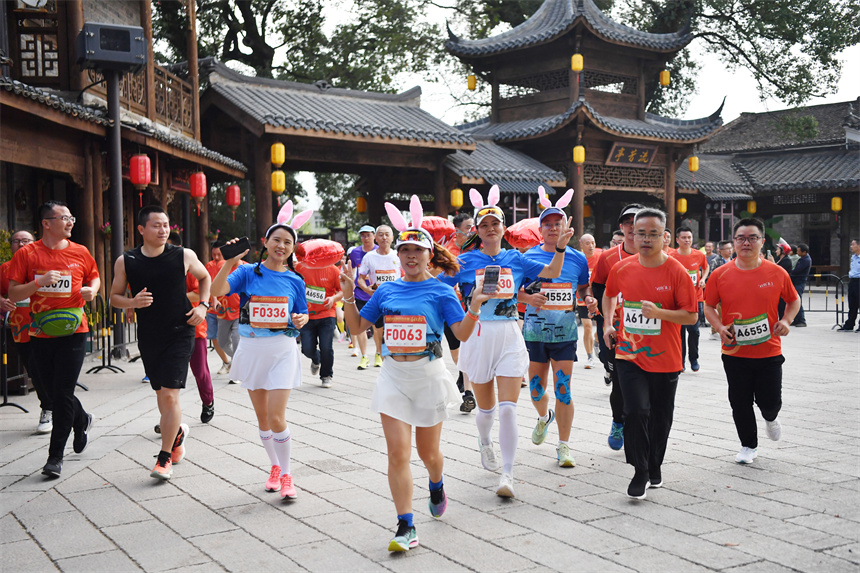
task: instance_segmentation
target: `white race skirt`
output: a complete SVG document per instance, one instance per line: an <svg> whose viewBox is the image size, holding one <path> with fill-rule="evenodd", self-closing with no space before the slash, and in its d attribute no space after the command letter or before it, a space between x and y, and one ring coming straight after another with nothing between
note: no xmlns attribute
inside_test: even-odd
<svg viewBox="0 0 860 573"><path fill-rule="evenodd" d="M230 379L241 381L241 386L249 390L266 390L293 389L301 386L301 363L296 339L282 335L268 337L242 337L233 357L230 373Z"/></svg>
<svg viewBox="0 0 860 573"><path fill-rule="evenodd" d="M384 361L374 389L370 408L374 413L387 415L416 427L432 427L448 418L447 407L461 403L461 396L442 359L430 361L428 357L409 362L399 362L388 356Z"/></svg>
<svg viewBox="0 0 860 573"><path fill-rule="evenodd" d="M529 359L525 343L517 321L513 320L498 320L479 322L470 338L461 344L458 365L473 384L480 384L492 381L496 376L517 377L524 376L528 369Z"/></svg>

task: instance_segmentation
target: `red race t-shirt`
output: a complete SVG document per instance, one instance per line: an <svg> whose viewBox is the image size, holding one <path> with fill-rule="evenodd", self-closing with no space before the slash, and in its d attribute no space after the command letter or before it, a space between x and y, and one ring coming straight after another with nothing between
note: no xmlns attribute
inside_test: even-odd
<svg viewBox="0 0 860 573"><path fill-rule="evenodd" d="M691 281L697 292L697 298L699 302L704 301L704 289L698 286L703 274L704 269L708 267L706 256L700 251L692 249L690 255L683 255L677 250L669 254L681 263L686 269Z"/></svg>
<svg viewBox="0 0 860 573"><path fill-rule="evenodd" d="M591 284L591 279L594 270L604 249L596 248L593 254L590 258L586 257L588 266L589 276L589 284ZM577 306L585 306L584 300L579 298L577 295Z"/></svg>
<svg viewBox="0 0 860 573"><path fill-rule="evenodd" d="M606 295L611 297L623 293L623 311L615 354L616 360L628 360L646 371L658 373L680 372L683 367L680 324L658 319L644 319L641 312L641 301L649 301L666 310L683 310L696 313L698 309L695 290L686 271L678 261L670 257L660 266L652 268L643 267L636 256L615 265L610 272L606 285Z"/></svg>
<svg viewBox="0 0 860 573"><path fill-rule="evenodd" d="M86 304L80 293L81 289L99 276L95 260L84 246L68 241L68 246L64 249L55 250L47 248L40 240L22 247L14 256L11 262L8 279L20 284L25 284L35 280L36 276L52 271L60 271L63 276L56 284L42 287L30 297L30 310L33 314L50 310L69 308L81 308ZM82 321L75 333L88 333L88 325L85 313ZM31 327L29 335L45 339L50 337Z"/></svg>
<svg viewBox="0 0 860 573"><path fill-rule="evenodd" d="M240 295L237 293L232 295L215 297L221 307L217 309L215 305L210 307L207 313L216 314L217 318L228 320L235 320L239 318L240 312ZM222 260L217 262L213 260L205 265L206 269L213 280L227 261ZM245 264L244 261L240 261L239 265Z"/></svg>
<svg viewBox="0 0 860 573"><path fill-rule="evenodd" d="M189 272L186 275L186 293L195 292L199 294L199 280ZM195 327L195 338L205 339L207 335L207 322L204 320ZM197 307L200 302L192 302L192 307Z"/></svg>
<svg viewBox="0 0 860 573"><path fill-rule="evenodd" d="M308 267L303 263L299 262L295 266L297 272L305 279L305 290L309 313L309 319L314 320L336 316L336 309L334 304L329 309L325 309L322 303L325 299L332 296L341 291L340 282L340 267L332 266L320 269L313 269Z"/></svg>
<svg viewBox="0 0 860 573"><path fill-rule="evenodd" d="M732 260L716 269L709 277L705 291L705 302L712 307L721 306L721 318L724 325L734 324L736 343L732 346L721 346L724 354L746 358L765 358L781 355L781 337L773 335L773 328L778 319L778 305L780 297L787 303L793 302L798 296L788 273L778 265L765 260L755 269L743 270L736 267L736 261Z"/></svg>
<svg viewBox="0 0 860 573"><path fill-rule="evenodd" d="M16 303L16 309L12 311L7 323L11 330L15 343L26 343L30 341L29 328L31 320L30 316L29 299ZM11 260L0 265L0 296L8 297L9 285L9 273L11 266Z"/></svg>

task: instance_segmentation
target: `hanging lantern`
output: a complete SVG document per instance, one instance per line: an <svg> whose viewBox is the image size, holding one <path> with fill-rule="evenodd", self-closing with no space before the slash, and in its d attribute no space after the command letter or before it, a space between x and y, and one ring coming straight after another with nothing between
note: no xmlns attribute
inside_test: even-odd
<svg viewBox="0 0 860 573"><path fill-rule="evenodd" d="M363 213L367 212L367 203L366 198L362 196L358 196L356 203L356 209L357 213Z"/></svg>
<svg viewBox="0 0 860 573"><path fill-rule="evenodd" d="M235 212L237 208L241 202L241 195L240 186L234 184L227 187L226 196L226 202L228 206L232 212L232 218L235 222Z"/></svg>
<svg viewBox="0 0 860 573"><path fill-rule="evenodd" d="M757 211L757 204L755 200L752 200L747 202L746 211L752 215L755 215Z"/></svg>
<svg viewBox="0 0 860 573"><path fill-rule="evenodd" d="M838 196L834 196L831 200L831 210L836 213L841 212L842 208L842 198Z"/></svg>
<svg viewBox="0 0 860 573"><path fill-rule="evenodd" d="M451 190L450 197L450 203L454 209L459 210L463 205L464 198L463 197L463 192L461 188L456 188Z"/></svg>
<svg viewBox="0 0 860 573"><path fill-rule="evenodd" d="M467 86L468 90L472 91L476 90L477 84L477 79L475 75L474 74L470 74L467 78Z"/></svg>
<svg viewBox="0 0 860 573"><path fill-rule="evenodd" d="M284 192L286 184L285 179L285 173L280 170L272 171L271 178L271 184L272 192L278 195L282 194Z"/></svg>
<svg viewBox="0 0 860 573"><path fill-rule="evenodd" d="M676 202L676 210L678 214L683 215L687 212L687 198L679 198Z"/></svg>
<svg viewBox="0 0 860 573"><path fill-rule="evenodd" d="M582 54L574 54L571 58L571 70L575 72L579 72L583 70L584 66L584 62Z"/></svg>
<svg viewBox="0 0 860 573"><path fill-rule="evenodd" d="M576 165L577 163L578 174L581 173L581 165L585 160L585 149L583 145L578 145L573 148L573 160Z"/></svg>
<svg viewBox="0 0 860 573"><path fill-rule="evenodd" d="M151 181L151 161L147 154L139 154L131 157L129 167L131 184L139 191L140 207L142 207L142 200L143 192Z"/></svg>
<svg viewBox="0 0 860 573"><path fill-rule="evenodd" d="M281 143L276 143L271 146L271 163L276 167L280 168L285 161L285 146Z"/></svg>
<svg viewBox="0 0 860 573"><path fill-rule="evenodd" d="M592 210L590 205L586 204L585 204L583 208L583 217L586 218L590 218L592 215Z"/></svg>
<svg viewBox="0 0 860 573"><path fill-rule="evenodd" d="M659 77L660 79L660 85L665 87L666 86L670 85L671 79L670 72L667 70L662 70Z"/></svg>
<svg viewBox="0 0 860 573"><path fill-rule="evenodd" d="M699 160L697 156L692 156L688 158L688 169L692 175L692 180L695 184L695 174L699 169Z"/></svg>
<svg viewBox="0 0 860 573"><path fill-rule="evenodd" d="M200 204L207 195L207 188L206 177L203 172L196 172L191 175L190 180L190 193L197 206L197 213L200 217Z"/></svg>

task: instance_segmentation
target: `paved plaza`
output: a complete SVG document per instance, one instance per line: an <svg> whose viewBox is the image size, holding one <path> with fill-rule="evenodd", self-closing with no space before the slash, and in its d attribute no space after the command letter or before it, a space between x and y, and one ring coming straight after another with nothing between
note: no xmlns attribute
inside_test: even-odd
<svg viewBox="0 0 860 573"><path fill-rule="evenodd" d="M86 452L73 455L70 439L60 480L48 480L39 473L47 457L48 436L34 434L39 412L35 394L9 397L30 410L28 415L8 406L0 411L0 571L323 571L632 571L831 572L860 570L860 334L832 332L833 314L809 313L807 329L794 329L784 341L785 367L781 442L768 441L760 422L759 457L750 467L733 462L739 446L730 412L718 345L702 328L701 372L681 374L661 490L649 490L646 501L633 502L624 495L633 471L622 455L606 446L611 414L601 369L575 367L572 388L576 410L571 442L576 468L558 468L555 459L556 427L541 447L529 440L537 416L524 388L518 405L519 447L514 471L516 498L508 501L493 494L500 475L481 468L474 417L452 409L442 432L448 511L437 521L428 514L427 474L413 449L414 513L421 546L402 555L386 551L397 523L386 477L385 442L379 421L368 409L377 369L358 371L346 344L336 344L334 387L322 389L304 359L304 385L291 394L287 417L293 435L293 472L299 495L292 503L263 490L269 467L247 393L224 376L214 376L216 416L208 426L199 422L201 403L191 376L182 397L185 420L191 426L186 459L174 468L174 479L161 483L149 477L159 445L156 402L139 363L119 363L125 374L101 373L81 376L90 392L77 391L86 409L96 417ZM210 352L210 370L220 367L216 354Z"/></svg>

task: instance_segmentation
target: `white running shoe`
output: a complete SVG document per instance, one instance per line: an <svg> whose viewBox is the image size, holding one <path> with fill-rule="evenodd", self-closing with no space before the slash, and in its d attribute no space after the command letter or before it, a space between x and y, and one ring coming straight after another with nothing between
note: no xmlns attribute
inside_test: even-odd
<svg viewBox="0 0 860 573"><path fill-rule="evenodd" d="M332 377L323 377L321 380L321 387L324 388L330 388L332 385Z"/></svg>
<svg viewBox="0 0 860 573"><path fill-rule="evenodd" d="M781 437L781 425L778 419L774 419L773 421L766 421L766 433L769 438L774 441L779 441Z"/></svg>
<svg viewBox="0 0 860 573"><path fill-rule="evenodd" d="M359 350L356 345L356 347L353 350L351 356L353 357L357 357L361 354L359 354Z"/></svg>
<svg viewBox="0 0 860 573"><path fill-rule="evenodd" d="M738 454L736 456L736 462L740 464L748 464L752 463L757 456L757 449L755 448L742 447Z"/></svg>
<svg viewBox="0 0 860 573"><path fill-rule="evenodd" d="M51 433L53 428L52 419L52 411L43 409L41 412L38 426L37 427L36 432L40 434L44 434Z"/></svg>
<svg viewBox="0 0 860 573"><path fill-rule="evenodd" d="M591 369L595 368L595 360L593 356L589 356L591 357L588 357L586 363L584 367L586 369Z"/></svg>
<svg viewBox="0 0 860 573"><path fill-rule="evenodd" d="M513 479L512 474L502 473L500 480L499 485L496 491L496 494L501 497L511 498L515 497L513 486Z"/></svg>
<svg viewBox="0 0 860 573"><path fill-rule="evenodd" d="M222 375L229 374L230 370L231 363L224 362L223 364L222 362L222 367L218 370L216 374L218 375Z"/></svg>
<svg viewBox="0 0 860 573"><path fill-rule="evenodd" d="M496 471L500 467L495 453L494 446L492 442L486 445L482 444L479 437L479 446L481 457L481 461L484 468L489 471Z"/></svg>

